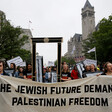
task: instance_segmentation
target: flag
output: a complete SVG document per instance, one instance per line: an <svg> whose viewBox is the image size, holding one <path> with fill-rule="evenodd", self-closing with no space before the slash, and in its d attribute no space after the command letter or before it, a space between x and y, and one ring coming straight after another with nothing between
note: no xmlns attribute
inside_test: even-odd
<svg viewBox="0 0 112 112"><path fill-rule="evenodd" d="M94 47L94 48L88 51L87 53L95 52L96 51L96 47Z"/></svg>
<svg viewBox="0 0 112 112"><path fill-rule="evenodd" d="M29 19L29 23L33 23L30 21Z"/></svg>

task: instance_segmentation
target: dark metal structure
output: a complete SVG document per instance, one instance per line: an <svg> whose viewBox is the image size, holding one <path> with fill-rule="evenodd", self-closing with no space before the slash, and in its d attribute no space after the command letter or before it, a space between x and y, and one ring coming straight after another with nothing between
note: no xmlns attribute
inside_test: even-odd
<svg viewBox="0 0 112 112"><path fill-rule="evenodd" d="M63 42L63 38L61 37L50 37L46 38L31 38L32 40L32 69L33 67L32 72L33 75L32 80L35 81L36 81L36 43L57 43L58 48L58 52L57 59L58 60L57 63L57 76L58 74L57 78L58 76L58 80L60 83L61 69L61 43Z"/></svg>

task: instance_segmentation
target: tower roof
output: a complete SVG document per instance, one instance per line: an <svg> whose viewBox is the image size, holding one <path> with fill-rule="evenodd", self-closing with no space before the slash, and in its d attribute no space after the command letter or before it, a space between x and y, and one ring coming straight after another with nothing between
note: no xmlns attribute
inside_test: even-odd
<svg viewBox="0 0 112 112"><path fill-rule="evenodd" d="M86 7L90 8L94 8L93 7L88 0L87 0L85 4L83 9L85 9Z"/></svg>

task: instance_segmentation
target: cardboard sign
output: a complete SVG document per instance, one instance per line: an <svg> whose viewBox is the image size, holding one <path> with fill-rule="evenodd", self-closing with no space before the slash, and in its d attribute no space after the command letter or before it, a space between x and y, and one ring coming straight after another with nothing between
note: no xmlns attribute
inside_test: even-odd
<svg viewBox="0 0 112 112"><path fill-rule="evenodd" d="M51 81L52 83L56 83L57 81L57 76L56 72L52 72L52 77Z"/></svg>
<svg viewBox="0 0 112 112"><path fill-rule="evenodd" d="M82 72L85 70L82 63L77 63L76 66L80 76L82 79Z"/></svg>
<svg viewBox="0 0 112 112"><path fill-rule="evenodd" d="M19 66L24 63L21 62L23 62L22 58L19 56L17 57L7 61L8 67L9 65L9 68L11 63L15 63L16 66Z"/></svg>
<svg viewBox="0 0 112 112"><path fill-rule="evenodd" d="M24 67L26 66L26 62L22 62L20 63L19 63L15 66L19 66Z"/></svg>
<svg viewBox="0 0 112 112"><path fill-rule="evenodd" d="M36 59L36 70L37 74L36 72L37 82L42 82L42 78L43 70L43 57L41 56L37 56Z"/></svg>
<svg viewBox="0 0 112 112"><path fill-rule="evenodd" d="M11 74L15 71L12 69L5 69L4 71L10 75L11 76L13 75Z"/></svg>
<svg viewBox="0 0 112 112"><path fill-rule="evenodd" d="M97 66L97 60L86 59L84 62L83 60L83 62L85 66L88 65L95 64L93 65Z"/></svg>
<svg viewBox="0 0 112 112"><path fill-rule="evenodd" d="M54 62L50 61L48 61L48 66L54 66Z"/></svg>

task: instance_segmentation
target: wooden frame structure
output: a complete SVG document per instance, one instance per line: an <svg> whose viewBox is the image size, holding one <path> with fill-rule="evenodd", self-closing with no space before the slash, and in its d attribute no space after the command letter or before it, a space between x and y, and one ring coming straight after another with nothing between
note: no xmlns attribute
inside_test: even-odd
<svg viewBox="0 0 112 112"><path fill-rule="evenodd" d="M60 82L61 72L61 43L63 42L63 38L61 37L53 37L43 38L39 37L37 38L31 38L32 40L32 69L33 67L32 72L32 76L33 74L32 79L34 81L36 81L36 72L35 74L36 70L36 43L57 43L57 49L58 53L57 58L58 62L57 60L57 74L58 82Z"/></svg>

